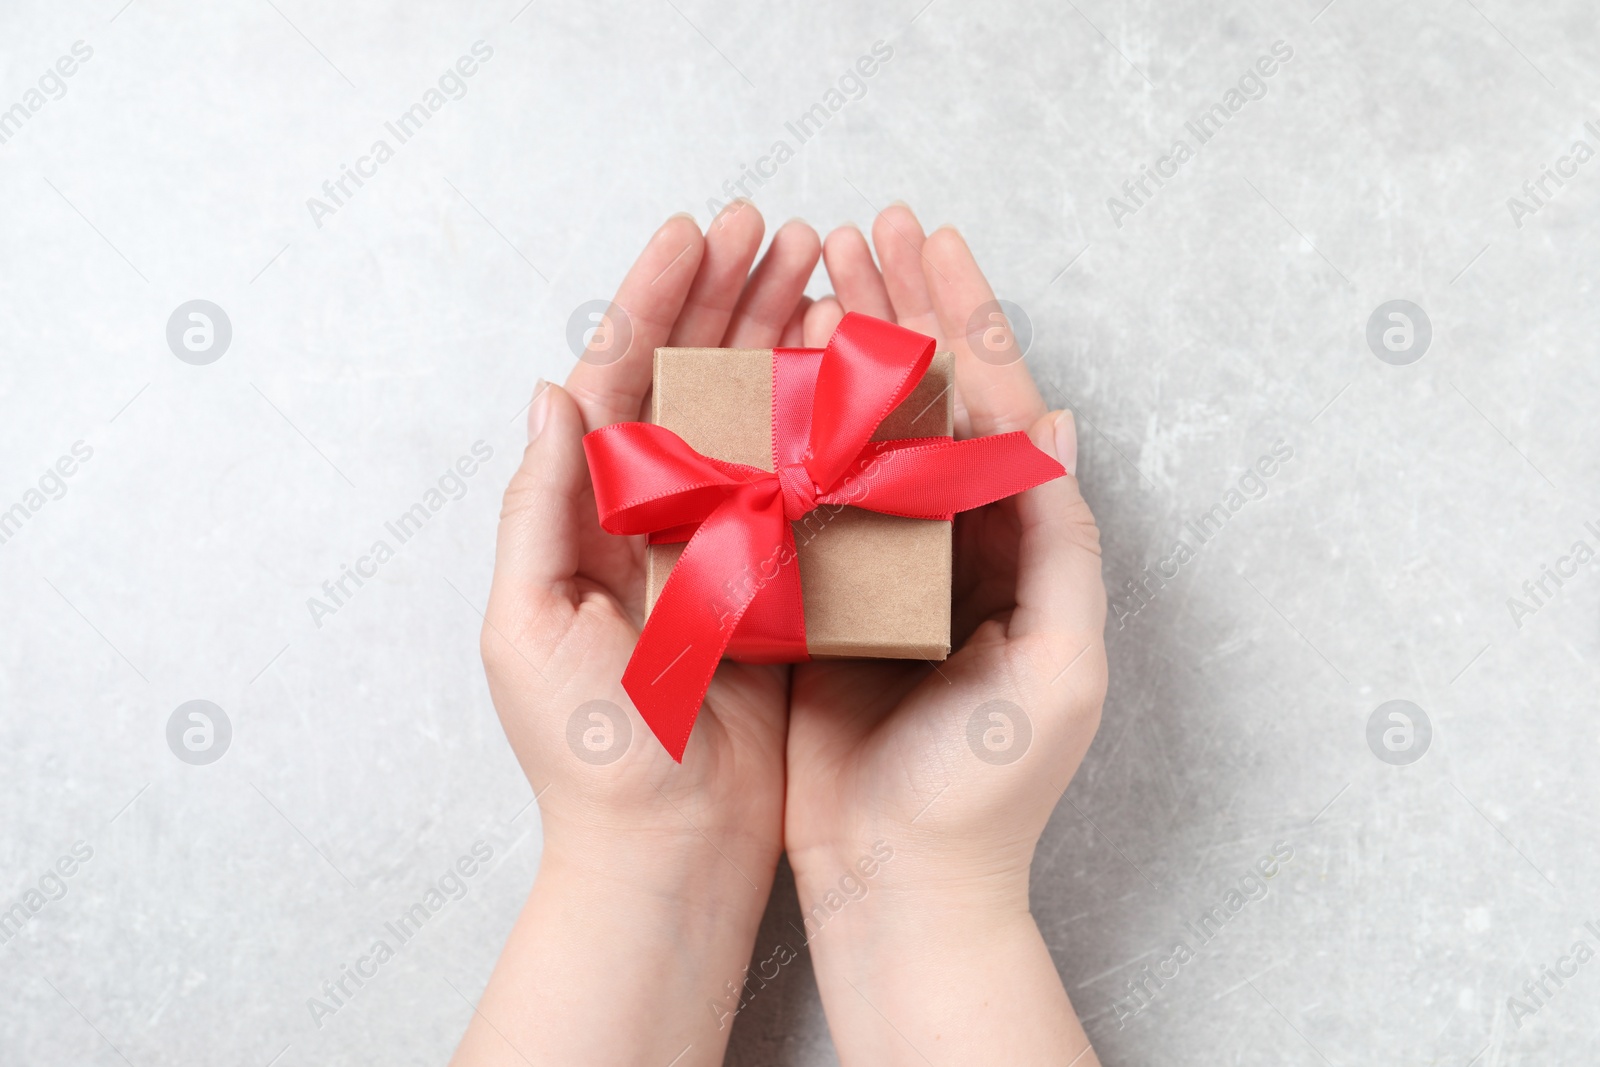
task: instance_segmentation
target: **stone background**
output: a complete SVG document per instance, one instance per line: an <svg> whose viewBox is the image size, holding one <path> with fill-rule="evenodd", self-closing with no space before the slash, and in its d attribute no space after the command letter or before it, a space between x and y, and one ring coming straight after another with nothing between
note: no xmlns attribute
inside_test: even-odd
<svg viewBox="0 0 1600 1067"><path fill-rule="evenodd" d="M0 954L0 1059L9 1064L440 1064L454 1046L540 859L539 816L490 708L476 647L500 492L516 460L531 383L565 376L572 309L607 295L660 219L688 208L704 223L723 186L785 138L797 154L753 192L770 224L800 214L824 230L898 198L965 232L995 285L1031 322L1030 366L1083 428L1082 480L1105 532L1107 582L1122 591L1277 445L1293 454L1172 579L1117 608L1105 726L1038 851L1032 902L1073 999L1106 1064L1576 1064L1594 1051L1600 964L1587 964L1530 1018L1507 1001L1596 921L1598 571L1589 564L1520 620L1506 602L1600 528L1596 271L1600 162L1588 162L1536 204L1521 190L1583 141L1600 149L1596 17L1587 2L1313 0L823 3L773 10L718 0L660 2L9 0L0 9L0 109L17 104L79 40L93 55L0 149L0 508L31 512L0 548L0 907L25 898L74 847L93 854ZM739 1018L728 1062L751 1067L836 1063L803 959ZM305 1002L475 843L493 856L455 901L320 1030ZM479 40L494 52L466 88L320 227L304 205ZM480 440L493 457L351 602L315 626L307 602ZM1294 857L1141 1014L1118 1023L1127 983L1280 842ZM1135 179L1281 40L1293 56L1136 211L1107 204ZM233 732L224 760L190 767L168 750L168 717L195 698L223 708ZM205 367L175 359L164 335L175 308L200 298L226 310L232 343ZM1394 766L1366 741L1375 708L1412 700L1432 726L1425 757ZM894 56L803 146L786 130L880 40ZM1391 299L1418 305L1432 330L1393 366L1367 344L1367 321ZM86 452L56 500L28 493L76 443ZM770 931L797 907L785 880L769 912Z"/></svg>

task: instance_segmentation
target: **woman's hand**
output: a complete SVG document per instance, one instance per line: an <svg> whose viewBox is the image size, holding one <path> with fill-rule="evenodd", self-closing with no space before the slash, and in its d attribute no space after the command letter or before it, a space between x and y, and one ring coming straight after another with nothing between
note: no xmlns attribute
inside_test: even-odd
<svg viewBox="0 0 1600 1067"><path fill-rule="evenodd" d="M600 530L581 439L587 430L644 417L656 346L771 347L798 335L807 304L801 296L820 254L818 235L799 221L782 226L753 275L764 224L752 204L736 200L702 234L688 216L672 218L654 235L613 300L609 321L562 388L542 387L529 407L529 447L506 492L482 647L495 708L540 804L545 843L536 884L456 1057L459 1064L720 1064L740 987L782 847L788 668L724 663L712 683L680 768L632 712L619 682L643 624L644 538L619 538Z"/></svg>
<svg viewBox="0 0 1600 1067"><path fill-rule="evenodd" d="M881 272L860 232L848 227L830 234L824 256L838 299L818 301L806 317L805 344L820 347L844 311L861 311L936 337L956 355L957 437L1024 430L1070 474L955 520L954 654L943 663L820 661L795 667L790 711L785 838L830 1026L843 1064L999 1063L1089 1066L1095 1062L1028 908L1028 873L1036 841L1095 735L1107 681L1103 636L1106 607L1096 525L1075 481L1076 438L1070 413L1048 413L1011 337L980 312L994 297L959 233L944 228L925 238L910 209L896 206L880 215L873 230ZM986 330L968 337L975 314Z"/></svg>

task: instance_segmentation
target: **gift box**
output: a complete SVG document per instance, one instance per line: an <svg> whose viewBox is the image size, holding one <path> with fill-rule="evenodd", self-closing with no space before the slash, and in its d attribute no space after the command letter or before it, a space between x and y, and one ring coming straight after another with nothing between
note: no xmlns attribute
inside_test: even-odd
<svg viewBox="0 0 1600 1067"><path fill-rule="evenodd" d="M806 650L811 657L864 657L942 660L949 654L952 563L952 522L877 513L847 504L823 505L791 523L800 575ZM655 353L650 421L672 431L703 456L773 471L774 351L765 349L658 348ZM871 436L874 442L951 436L953 428L954 358L948 351L935 354L925 375ZM651 611L684 547L683 542L647 546L646 609ZM760 582L758 574L733 574L724 583Z"/></svg>
<svg viewBox="0 0 1600 1067"><path fill-rule="evenodd" d="M661 349L654 364L653 422L611 424L583 438L600 525L614 535L648 535L647 619L621 681L666 751L680 761L709 685L723 657L754 663L800 662L821 655L942 659L949 652L953 517L1065 474L1020 431L957 442L951 438L953 358L936 354L933 339L886 321L847 313L824 349L759 350Z"/></svg>

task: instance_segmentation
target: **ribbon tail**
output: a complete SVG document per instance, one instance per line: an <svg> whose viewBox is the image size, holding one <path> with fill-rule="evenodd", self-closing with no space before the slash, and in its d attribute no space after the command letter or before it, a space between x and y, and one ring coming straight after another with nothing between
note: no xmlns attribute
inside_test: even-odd
<svg viewBox="0 0 1600 1067"><path fill-rule="evenodd" d="M752 582L756 587L755 593L724 653L725 657L745 663L763 664L804 662L809 659L805 636L804 605L796 545L791 523L782 523L782 541L776 550L763 559L752 575L742 576L741 581Z"/></svg>
<svg viewBox="0 0 1600 1067"><path fill-rule="evenodd" d="M688 739L718 664L741 619L762 586L754 581L727 580L730 573L756 573L764 560L775 555L782 544L785 525L780 492L774 481L741 486L705 518L675 565L643 629L621 682L653 733L675 761L681 763Z"/></svg>
<svg viewBox="0 0 1600 1067"><path fill-rule="evenodd" d="M1024 431L958 441L943 438L881 443L862 453L858 471L839 490L819 497L819 502L852 504L871 511L917 518L944 518L1003 499L1066 474L1061 464L1037 448Z"/></svg>

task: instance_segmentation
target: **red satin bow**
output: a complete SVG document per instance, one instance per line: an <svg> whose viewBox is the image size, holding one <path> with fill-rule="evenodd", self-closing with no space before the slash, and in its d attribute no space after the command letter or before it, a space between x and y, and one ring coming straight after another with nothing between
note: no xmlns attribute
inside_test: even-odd
<svg viewBox="0 0 1600 1067"><path fill-rule="evenodd" d="M791 524L820 505L844 505L913 518L945 520L1065 474L1061 465L1034 447L1022 431L962 441L938 437L872 443L871 437L885 417L906 398L926 371L934 352L935 340L885 321L854 313L845 315L825 349L775 349L773 368L773 471L702 456L667 428L645 423L619 423L591 432L583 438L602 528L616 535L651 534L653 543L688 541L647 620L623 678L624 687L663 746L678 762L717 664L725 655L749 662L791 662L807 659L800 581Z"/></svg>

